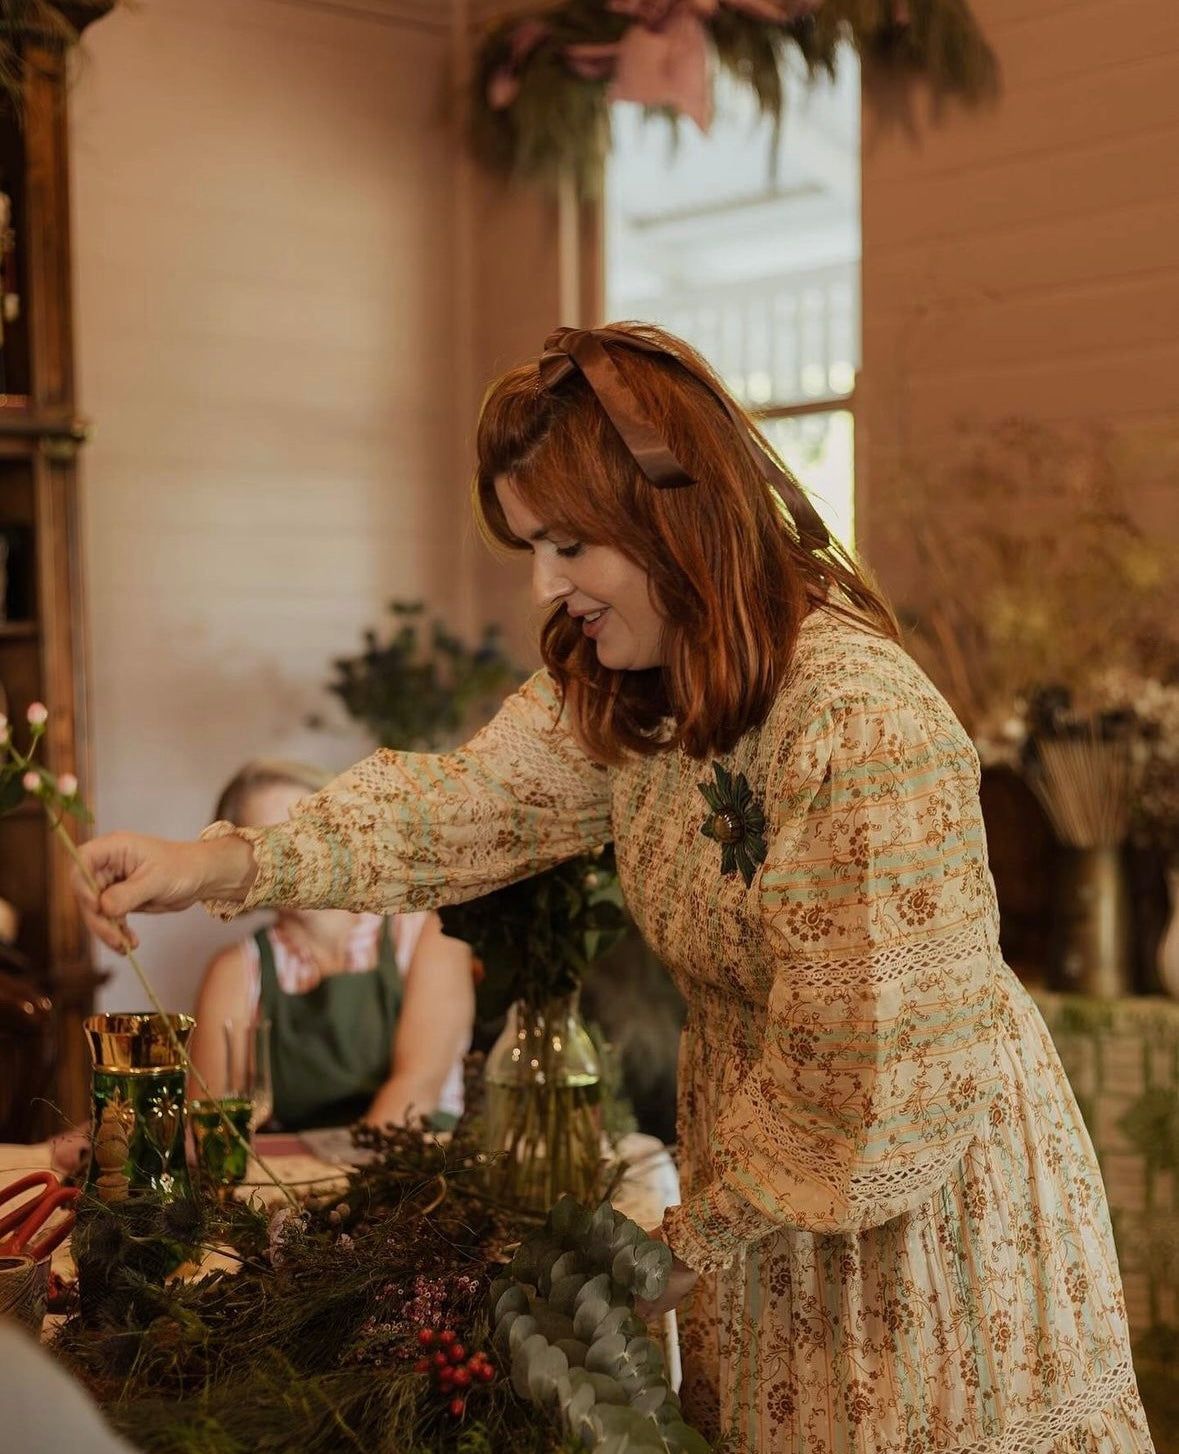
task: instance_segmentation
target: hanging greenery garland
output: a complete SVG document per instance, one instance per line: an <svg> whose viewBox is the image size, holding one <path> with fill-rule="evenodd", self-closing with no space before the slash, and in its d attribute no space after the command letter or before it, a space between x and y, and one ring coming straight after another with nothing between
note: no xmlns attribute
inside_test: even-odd
<svg viewBox="0 0 1179 1454"><path fill-rule="evenodd" d="M609 102L631 100L675 121L686 115L706 131L712 118L712 78L717 67L753 93L759 112L779 128L785 106L785 69L792 52L800 56L810 77L834 76L841 44L852 44L866 73L881 83L868 88L877 105L895 114L905 111L909 78L923 76L936 103L953 97L974 105L998 93L998 62L965 0L567 0L493 23L477 49L470 102L471 141L477 157L499 173L544 181L571 174L584 192L596 188L611 141Z"/></svg>

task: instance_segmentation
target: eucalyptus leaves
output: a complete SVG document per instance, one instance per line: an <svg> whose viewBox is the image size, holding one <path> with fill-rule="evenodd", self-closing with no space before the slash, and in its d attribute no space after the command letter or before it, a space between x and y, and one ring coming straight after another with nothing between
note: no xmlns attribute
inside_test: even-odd
<svg viewBox="0 0 1179 1454"><path fill-rule="evenodd" d="M563 1197L552 1209L542 1228L523 1239L505 1275L492 1285L493 1342L518 1395L549 1410L566 1434L597 1454L666 1454L670 1451L705 1454L707 1442L684 1422L679 1401L667 1382L662 1351L634 1310L635 1299L652 1300L664 1291L672 1264L671 1250L605 1201L592 1213L571 1197Z"/></svg>

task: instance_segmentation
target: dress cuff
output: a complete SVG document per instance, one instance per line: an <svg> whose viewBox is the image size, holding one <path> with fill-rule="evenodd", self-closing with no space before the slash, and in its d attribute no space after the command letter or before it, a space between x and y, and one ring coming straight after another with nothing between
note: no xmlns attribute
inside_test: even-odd
<svg viewBox="0 0 1179 1454"><path fill-rule="evenodd" d="M729 1267L743 1250L779 1229L779 1225L767 1218L744 1200L737 1197L718 1181L684 1203L667 1209L662 1223L664 1239L677 1257L695 1271L703 1273Z"/></svg>
<svg viewBox="0 0 1179 1454"><path fill-rule="evenodd" d="M210 825L199 834L199 841L206 841L233 836L240 838L251 845L257 867L257 874L243 901L203 900L203 907L213 916L226 921L269 902L275 881L274 856L267 841L267 830L240 828L229 822L222 820Z"/></svg>

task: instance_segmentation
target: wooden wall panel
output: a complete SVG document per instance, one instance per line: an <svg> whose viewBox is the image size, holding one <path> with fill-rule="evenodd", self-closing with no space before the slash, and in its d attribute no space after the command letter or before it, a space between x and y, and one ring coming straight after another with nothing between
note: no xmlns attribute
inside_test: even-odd
<svg viewBox="0 0 1179 1454"><path fill-rule="evenodd" d="M899 462L917 452L929 466L959 427L1016 415L1068 425L1093 422L1128 428L1179 429L1179 209L1174 188L1179 132L1179 10L1168 0L1128 0L1114 8L1088 0L989 0L975 8L1001 58L1004 92L995 108L982 112L947 111L939 124L926 119L915 136L879 125L865 109L863 177L863 367L857 409L857 517L868 558ZM890 576L887 561L883 572L894 593L905 595L916 583ZM1142 505L1159 523L1162 485ZM947 480L945 509L953 511L953 480ZM1179 528L1173 507L1163 528Z"/></svg>

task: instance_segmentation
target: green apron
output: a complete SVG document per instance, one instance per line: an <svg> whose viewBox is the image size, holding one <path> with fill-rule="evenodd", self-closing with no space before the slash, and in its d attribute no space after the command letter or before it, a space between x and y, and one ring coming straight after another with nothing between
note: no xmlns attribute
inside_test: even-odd
<svg viewBox="0 0 1179 1454"><path fill-rule="evenodd" d="M286 1130L348 1125L363 1116L377 1091L389 1076L393 1037L403 995L403 984L392 941L389 919L384 920L380 931L378 961L372 970L330 975L305 994L286 994L278 985L275 958L267 930L254 935L260 958L260 1016L270 1019L275 1120Z"/></svg>

